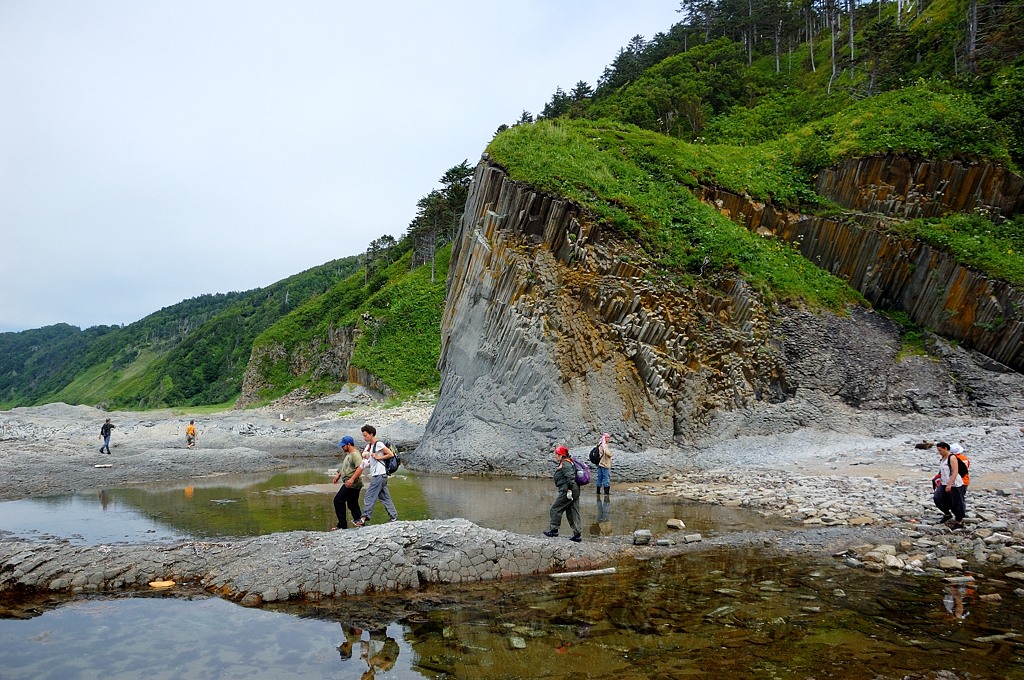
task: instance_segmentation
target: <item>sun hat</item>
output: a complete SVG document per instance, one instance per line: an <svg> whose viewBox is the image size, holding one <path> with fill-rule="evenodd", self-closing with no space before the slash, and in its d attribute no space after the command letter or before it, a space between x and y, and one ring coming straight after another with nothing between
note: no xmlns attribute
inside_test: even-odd
<svg viewBox="0 0 1024 680"><path fill-rule="evenodd" d="M964 450L962 446L957 443L955 443L950 446L950 452L953 454L961 454Z"/></svg>
<svg viewBox="0 0 1024 680"><path fill-rule="evenodd" d="M354 445L354 441L353 437L349 436L344 436L341 440L338 445L340 447L347 445Z"/></svg>

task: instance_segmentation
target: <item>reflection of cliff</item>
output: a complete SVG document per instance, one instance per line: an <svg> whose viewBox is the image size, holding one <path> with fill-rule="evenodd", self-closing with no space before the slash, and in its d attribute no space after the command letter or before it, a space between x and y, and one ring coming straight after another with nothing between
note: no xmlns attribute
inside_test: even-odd
<svg viewBox="0 0 1024 680"><path fill-rule="evenodd" d="M771 310L740 279L702 279L703 288L680 288L650 265L635 244L601 228L574 204L511 181L502 169L484 161L477 169L448 274L448 295L442 324L441 387L437 404L414 461L425 468L477 472L549 473L551 445L558 441L579 447L609 428L615 434L614 445L628 454L619 458L617 480L656 478L667 459L654 455L630 457L629 452L667 450L688 442L747 434L771 434L809 426L834 427L835 405L940 414L968 403L957 368L920 359L895 361L902 342L899 327L869 312L854 309L849 316L815 315L784 307ZM862 259L870 281L884 279L894 267L879 270L873 250ZM767 206L748 225L792 227L786 214L756 222L772 210ZM943 286L927 276L929 268L918 266L921 284L934 291ZM832 242L823 237L811 259L827 251ZM847 253L871 243L849 244ZM977 386L987 381L975 375L969 379Z"/></svg>

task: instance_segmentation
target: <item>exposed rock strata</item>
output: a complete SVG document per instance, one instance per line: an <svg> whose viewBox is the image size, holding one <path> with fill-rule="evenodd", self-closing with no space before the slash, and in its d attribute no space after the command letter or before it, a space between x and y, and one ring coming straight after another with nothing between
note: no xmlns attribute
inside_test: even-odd
<svg viewBox="0 0 1024 680"><path fill-rule="evenodd" d="M719 189L703 188L699 197L718 208L723 214L757 232L794 244L807 259L846 281L876 307L906 311L914 322L960 342L1018 371L1024 371L1024 290L991 278L957 263L954 257L921 241L898 237L852 221L804 216Z"/></svg>
<svg viewBox="0 0 1024 680"><path fill-rule="evenodd" d="M938 217L953 212L978 212L998 220L1024 211L1024 179L999 166L988 163L965 163L958 161L929 161L901 156L888 155L850 159L820 172L816 182L816 191L848 209L905 218Z"/></svg>
<svg viewBox="0 0 1024 680"><path fill-rule="evenodd" d="M315 338L305 343L289 348L275 342L253 348L243 379L240 395L236 403L236 408L244 408L256 403L261 399L264 392L275 387L267 377L274 366L284 363L290 376L309 375L310 382L327 377L364 386L386 396L393 394L393 390L368 371L351 366L351 360L359 334L357 327L330 327L325 338Z"/></svg>
<svg viewBox="0 0 1024 680"><path fill-rule="evenodd" d="M742 434L791 432L803 426L832 428L838 414L851 421L858 416L841 411L848 407L937 415L983 404L963 389L952 364L959 362L966 372L987 372L969 353L933 338L940 362L920 358L896 361L902 342L900 327L865 310L855 310L847 317L806 314L790 309L770 310L740 280L718 279L701 290L680 288L649 264L635 245L603 230L574 204L511 181L500 168L485 162L478 166L449 271L447 304L442 322L441 387L438 402L412 466L458 472L548 474L552 444L562 441L583 454L602 430L615 433L617 481L646 480L668 469L685 467L694 447ZM1019 404L1023 393L1019 374L1004 385L995 379L994 397ZM1006 369L989 362L988 368L998 375Z"/></svg>

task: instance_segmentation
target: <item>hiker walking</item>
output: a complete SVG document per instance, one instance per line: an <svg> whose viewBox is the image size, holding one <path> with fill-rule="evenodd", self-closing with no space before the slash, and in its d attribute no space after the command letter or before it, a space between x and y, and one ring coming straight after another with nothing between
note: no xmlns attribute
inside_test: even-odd
<svg viewBox="0 0 1024 680"><path fill-rule="evenodd" d="M610 492L610 471L612 460L612 453L608 444L610 437L610 433L603 433L598 446L600 458L597 464L597 476L596 491L599 495L603 486L605 496L607 497Z"/></svg>
<svg viewBox="0 0 1024 680"><path fill-rule="evenodd" d="M951 453L949 444L945 442L938 442L936 447L940 456L939 469L939 479L934 491L933 500L937 508L943 512L943 516L935 523L945 523L953 519L949 527L954 530L963 528L963 520L966 513L966 507L963 489L964 488L959 459Z"/></svg>
<svg viewBox="0 0 1024 680"><path fill-rule="evenodd" d="M100 449L100 453L105 453L109 455L111 454L110 447L110 439L112 431L116 426L111 423L111 419L107 418L101 428L99 436L103 443Z"/></svg>
<svg viewBox="0 0 1024 680"><path fill-rule="evenodd" d="M337 484L341 479L345 479L333 500L334 509L338 520L335 529L347 529L346 507L351 516L354 523L361 518L361 511L359 503L359 493L363 486L363 480L358 476L352 477L357 469L361 467L363 459L351 436L344 436L339 444L345 454L337 473L334 477L332 483Z"/></svg>
<svg viewBox="0 0 1024 680"><path fill-rule="evenodd" d="M397 521L398 515L387 486L388 479L387 470L383 461L395 455L385 444L377 439L375 427L367 424L361 427L361 433L366 445L362 455L362 462L349 479L353 484L365 471L369 471L371 479L364 496L363 510L360 519L354 522L354 526L361 527L371 519L375 505L378 500L384 505L391 522Z"/></svg>
<svg viewBox="0 0 1024 680"><path fill-rule="evenodd" d="M553 476L558 494L550 509L550 525L549 530L542 532L549 537L557 537L564 513L574 533L570 540L577 542L581 541L582 528L579 507L579 486L576 480L576 468L565 445L560 445L555 448L555 459L557 464Z"/></svg>
<svg viewBox="0 0 1024 680"><path fill-rule="evenodd" d="M194 449L196 442L196 429L195 425L194 420L190 420L190 421L186 428L185 432L187 447L190 449Z"/></svg>

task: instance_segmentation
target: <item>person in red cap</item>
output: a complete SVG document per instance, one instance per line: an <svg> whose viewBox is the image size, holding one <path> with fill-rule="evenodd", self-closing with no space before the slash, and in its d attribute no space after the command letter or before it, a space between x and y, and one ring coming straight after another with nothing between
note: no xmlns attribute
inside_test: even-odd
<svg viewBox="0 0 1024 680"><path fill-rule="evenodd" d="M582 534L581 519L579 509L579 498L580 490L576 480L576 469L566 446L560 445L555 448L555 457L557 464L554 473L554 482L559 492L550 510L550 529L542 533L549 537L557 537L563 514L565 514L574 533L570 540L580 543Z"/></svg>

